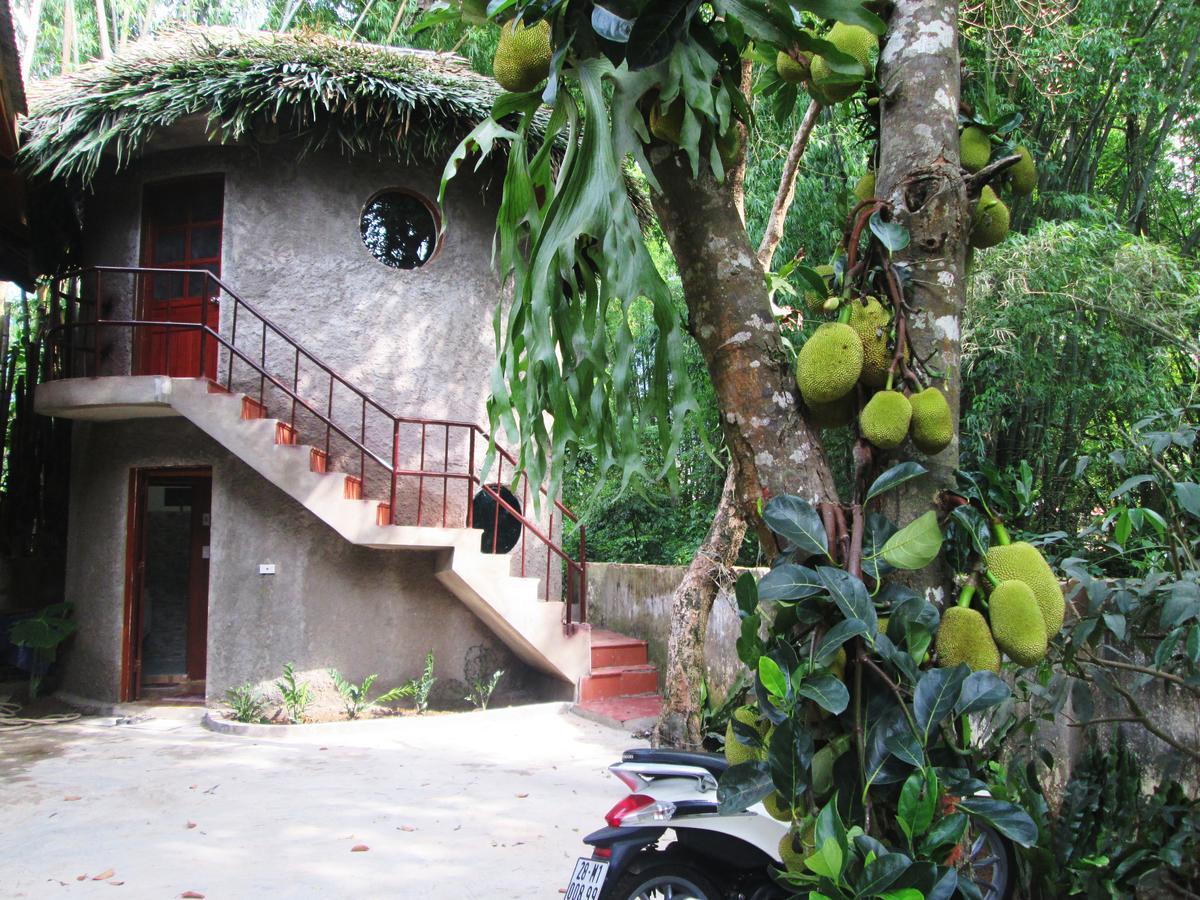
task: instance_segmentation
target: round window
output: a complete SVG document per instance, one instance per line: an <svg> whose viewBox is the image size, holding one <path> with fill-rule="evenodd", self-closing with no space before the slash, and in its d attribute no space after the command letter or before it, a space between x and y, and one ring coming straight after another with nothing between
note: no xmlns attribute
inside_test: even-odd
<svg viewBox="0 0 1200 900"><path fill-rule="evenodd" d="M398 190L388 190L376 195L363 210L360 227L363 243L376 259L393 268L412 269L423 265L432 257L437 246L438 225L434 214L430 207L417 196Z"/></svg>

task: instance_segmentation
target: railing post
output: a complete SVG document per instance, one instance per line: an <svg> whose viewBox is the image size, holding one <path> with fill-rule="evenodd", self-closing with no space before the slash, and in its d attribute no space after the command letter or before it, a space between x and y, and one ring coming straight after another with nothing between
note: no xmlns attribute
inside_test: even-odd
<svg viewBox="0 0 1200 900"><path fill-rule="evenodd" d="M332 408L334 388L334 380L333 373L329 372L329 386L328 403L326 420L325 459L328 471L331 438L332 420Z"/></svg>
<svg viewBox="0 0 1200 900"><path fill-rule="evenodd" d="M233 304L233 311L230 344L227 387L231 392L233 389L233 384L232 375L235 357L237 328L238 310L241 302L234 297Z"/></svg>
<svg viewBox="0 0 1200 900"><path fill-rule="evenodd" d="M587 609L587 591L586 570L587 566L586 545L586 526L579 523L580 543L580 566L579 570L580 584L579 596L580 600L580 611L579 622L584 623L588 622Z"/></svg>
<svg viewBox="0 0 1200 900"><path fill-rule="evenodd" d="M502 473L503 463L503 455L498 454L498 461L495 496L494 495L495 512L493 528L493 544L492 553L496 554L498 546L498 534L499 516L501 505L501 491L503 483Z"/></svg>
<svg viewBox="0 0 1200 900"><path fill-rule="evenodd" d="M398 417L393 419L392 454L392 465L390 491L390 520L392 524L396 524L398 520L397 499L397 486L399 462L399 442L400 422Z"/></svg>
<svg viewBox="0 0 1200 900"><path fill-rule="evenodd" d="M446 528L447 504L448 487L449 481L448 474L448 464L450 433L450 426L448 422L445 426L444 445L443 478L442 528Z"/></svg>
<svg viewBox="0 0 1200 900"><path fill-rule="evenodd" d="M265 394L266 344L267 322L263 317L259 367L260 373L260 392L259 403L261 408L265 411Z"/></svg>
<svg viewBox="0 0 1200 900"><path fill-rule="evenodd" d="M473 528L473 493L474 477L475 433L475 427L470 428L467 488L466 527Z"/></svg>
<svg viewBox="0 0 1200 900"><path fill-rule="evenodd" d="M100 306L102 291L101 273L97 271L97 289L93 304L92 347L92 367L91 374L98 377L101 373L100 368L99 338L100 328ZM82 278L79 283L82 285ZM82 286L80 291L82 295Z"/></svg>
<svg viewBox="0 0 1200 900"><path fill-rule="evenodd" d="M551 563L554 555L551 551L550 545L546 547L546 574L544 586L544 599L549 602L550 599ZM548 538L551 545L554 543L554 515L552 506L549 518Z"/></svg>
<svg viewBox="0 0 1200 900"><path fill-rule="evenodd" d="M360 489L363 500L366 498L365 469L365 447L366 437L365 433L366 423L366 397L362 394L361 399L360 446Z"/></svg>
<svg viewBox="0 0 1200 900"><path fill-rule="evenodd" d="M199 353L199 376L202 380L207 377L206 355L208 322L208 282L211 273L206 272L202 284L200 300L201 308L201 323Z"/></svg>
<svg viewBox="0 0 1200 900"><path fill-rule="evenodd" d="M290 424L293 431L295 430L296 404L297 402L298 388L299 358L299 346L295 345L294 362L293 393L292 399Z"/></svg>
<svg viewBox="0 0 1200 900"><path fill-rule="evenodd" d="M417 526L420 527L422 523L423 497L423 476L425 468L426 442L426 422L421 422L421 431L420 458L418 472L418 489Z"/></svg>

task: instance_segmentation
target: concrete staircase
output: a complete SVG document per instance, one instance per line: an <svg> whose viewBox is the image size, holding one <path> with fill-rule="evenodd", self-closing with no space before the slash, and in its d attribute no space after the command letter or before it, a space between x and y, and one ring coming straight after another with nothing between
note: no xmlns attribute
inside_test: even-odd
<svg viewBox="0 0 1200 900"><path fill-rule="evenodd" d="M563 602L538 600L538 579L512 576L509 556L481 553L481 530L392 525L387 504L364 498L362 484L358 477L331 471L322 451L302 443L290 424L268 417L268 411L254 399L230 392L206 379L151 375L63 379L37 385L34 408L41 414L75 419L123 419L177 415L185 418L352 543L382 550L436 550L436 577L467 606L524 662L553 676L580 685L583 697L615 697L654 689L654 667L646 665L644 644L639 662L628 662L617 647L610 656L603 646L597 671L589 625L564 626Z"/></svg>
<svg viewBox="0 0 1200 900"><path fill-rule="evenodd" d="M607 630L593 629L591 633L590 658L590 673L580 681L579 701L572 708L576 713L602 723L635 731L645 730L653 726L661 707L661 698L658 693L658 668L649 662L647 642Z"/></svg>

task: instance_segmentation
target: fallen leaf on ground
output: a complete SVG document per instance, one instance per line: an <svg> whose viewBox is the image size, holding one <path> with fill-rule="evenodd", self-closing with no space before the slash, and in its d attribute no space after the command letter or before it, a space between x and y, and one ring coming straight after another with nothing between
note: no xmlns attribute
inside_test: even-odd
<svg viewBox="0 0 1200 900"><path fill-rule="evenodd" d="M114 886L121 886L126 882L116 880L112 880L107 883Z"/></svg>
<svg viewBox="0 0 1200 900"><path fill-rule="evenodd" d="M198 785L194 784L193 784L189 786L189 789L193 789L197 788Z"/></svg>
<svg viewBox="0 0 1200 900"><path fill-rule="evenodd" d="M399 826L399 830L406 832L413 832L417 830L415 826L407 825Z"/></svg>
<svg viewBox="0 0 1200 900"><path fill-rule="evenodd" d="M77 795L68 795L63 797L64 801L77 801L81 799L81 796Z"/></svg>
<svg viewBox="0 0 1200 900"><path fill-rule="evenodd" d="M79 881L83 881L87 879L87 874L84 874L76 876L76 880Z"/></svg>
<svg viewBox="0 0 1200 900"><path fill-rule="evenodd" d="M196 823L191 821L187 821L186 824L186 828L189 829L193 829L198 826L197 825Z"/></svg>
<svg viewBox="0 0 1200 900"><path fill-rule="evenodd" d="M109 868L91 879L95 881L103 881L112 878L115 873L115 869Z"/></svg>
<svg viewBox="0 0 1200 900"><path fill-rule="evenodd" d="M515 796L519 799L523 799L528 797L530 795L527 793L517 793Z"/></svg>
<svg viewBox="0 0 1200 900"><path fill-rule="evenodd" d="M205 895L201 893L189 890L184 892L179 896L182 898L186 898L186 900L204 900Z"/></svg>
<svg viewBox="0 0 1200 900"><path fill-rule="evenodd" d="M365 852L369 850L368 846L364 844L359 844L351 847L351 852Z"/></svg>

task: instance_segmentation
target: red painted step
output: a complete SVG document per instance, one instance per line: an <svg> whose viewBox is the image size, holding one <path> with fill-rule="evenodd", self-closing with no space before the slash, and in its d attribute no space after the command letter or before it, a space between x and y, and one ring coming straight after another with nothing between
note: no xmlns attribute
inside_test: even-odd
<svg viewBox="0 0 1200 900"><path fill-rule="evenodd" d="M593 668L591 674L583 678L580 687L580 700L602 699L641 694L654 694L657 690L658 683L656 666L651 665L636 665Z"/></svg>
<svg viewBox="0 0 1200 900"><path fill-rule="evenodd" d="M658 719L661 708L661 698L656 694L581 701L575 705L575 712L583 717L598 721L609 726L639 731L651 728Z"/></svg>
<svg viewBox="0 0 1200 900"><path fill-rule="evenodd" d="M628 637L615 632L601 629L592 629L591 662L592 669L617 666L644 665L648 664L648 647L647 642Z"/></svg>

